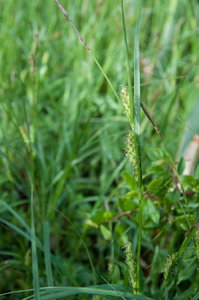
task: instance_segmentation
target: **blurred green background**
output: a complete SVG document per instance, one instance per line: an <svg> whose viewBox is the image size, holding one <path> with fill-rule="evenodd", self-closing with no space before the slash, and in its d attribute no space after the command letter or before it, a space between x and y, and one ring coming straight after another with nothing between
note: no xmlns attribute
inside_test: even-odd
<svg viewBox="0 0 199 300"><path fill-rule="evenodd" d="M107 258L110 248L96 227L85 225L88 220L94 206L104 207L104 201L113 192L115 196L109 198L113 203L117 201L116 189L122 184L121 173L125 171L133 172L124 156L124 142L129 126L123 110L88 51L83 47L74 31L53 0L29 1L0 0L0 120L0 150L1 158L0 165L1 213L0 240L1 261L0 268L0 292L29 288L32 286L30 250L30 241L16 231L16 227L26 232L22 223L3 203L14 210L30 226L30 184L34 183L34 204L37 237L42 241L42 221L49 221L51 233L51 250L57 261L54 267L54 284L59 285L73 285L78 286L92 284L92 275L87 255L80 240L70 225L48 205L52 206L59 210L72 221L84 239L89 249L99 276L107 272ZM193 132L185 130L186 126L178 120L177 116L198 132L199 100L198 96L199 76L199 3L195 0L168 1L144 0L142 9L140 26L141 100L147 108L161 131L174 159L180 159L179 147L186 148L193 136ZM118 93L121 85L127 85L126 75L120 1L86 0L77 0L73 1L61 0L62 4L66 9L72 21L94 53ZM144 177L150 162L146 153L149 147L162 147L160 139L146 117L142 112L142 160ZM133 56L135 27L140 1L128 1L124 1L131 66L133 76ZM42 286L46 285L43 257L40 250L39 254L40 279ZM181 145L186 136L186 145ZM151 179L147 176L146 183ZM10 224L17 226L12 229Z"/></svg>

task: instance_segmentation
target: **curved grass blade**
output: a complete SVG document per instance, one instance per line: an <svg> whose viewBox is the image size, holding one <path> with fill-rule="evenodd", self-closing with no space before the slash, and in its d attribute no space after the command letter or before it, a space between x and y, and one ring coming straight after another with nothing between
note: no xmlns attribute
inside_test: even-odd
<svg viewBox="0 0 199 300"><path fill-rule="evenodd" d="M31 186L31 239L32 245L31 243L32 257L32 268L33 282L34 296L36 300L40 300L40 292L39 275L38 262L37 253L36 242L35 231L34 218L34 214L33 195L33 186Z"/></svg>
<svg viewBox="0 0 199 300"><path fill-rule="evenodd" d="M74 230L79 237L83 244L87 253L91 266L93 274L93 279L95 285L96 283L97 282L95 269L93 263L88 249L84 241L79 233L76 229L72 222L61 212L55 208L49 205L48 206L56 211L64 217L72 226Z"/></svg>
<svg viewBox="0 0 199 300"><path fill-rule="evenodd" d="M31 230L29 226L27 224L16 211L12 209L12 207L2 200L0 200L0 204L1 204L17 219L26 230L28 233L28 234L20 229L16 226L5 220L1 218L0 219L1 223L2 222L14 230L22 235L27 239L31 241ZM36 243L38 248L43 251L43 246L37 237L36 238Z"/></svg>
<svg viewBox="0 0 199 300"><path fill-rule="evenodd" d="M127 291L122 291L118 290L118 286L117 285L116 290L105 289L104 287L96 286L94 287L83 288L79 287L63 287L41 288L41 300L49 300L53 298L58 299L69 296L81 294L93 295L97 295L102 297L106 297L108 298L109 296L119 300L122 296L123 297L127 299L146 300L155 300L154 298L150 298L142 295L137 295ZM30 296L25 298L22 300L34 299L34 296ZM121 295L118 295L118 291L119 293Z"/></svg>

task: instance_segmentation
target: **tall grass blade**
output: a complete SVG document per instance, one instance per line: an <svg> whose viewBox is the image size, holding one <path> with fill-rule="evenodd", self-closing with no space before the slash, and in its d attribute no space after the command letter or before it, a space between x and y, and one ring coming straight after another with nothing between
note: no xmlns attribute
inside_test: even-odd
<svg viewBox="0 0 199 300"><path fill-rule="evenodd" d="M138 241L137 260L137 294L139 294L140 288L140 261L141 251L142 229L142 195L141 191L142 187L142 181L141 160L141 154L140 133L140 127L141 129L140 122L141 124L140 117L140 72L139 51L139 23L141 11L142 4L142 0L140 2L139 12L136 24L136 29L134 45L134 127L135 133L136 143L138 147L138 157L139 169L138 167L139 173L138 189L139 195L139 233Z"/></svg>
<svg viewBox="0 0 199 300"><path fill-rule="evenodd" d="M40 292L39 275L38 262L36 244L35 232L34 217L34 212L33 193L33 185L31 185L31 231L32 243L31 247L32 253L32 268L33 282L34 296L36 300L40 300Z"/></svg>
<svg viewBox="0 0 199 300"><path fill-rule="evenodd" d="M51 261L50 244L50 229L49 222L47 221L43 221L43 234L44 252L45 266L47 278L47 282L48 286L53 286L53 279L52 268Z"/></svg>
<svg viewBox="0 0 199 300"><path fill-rule="evenodd" d="M140 71L139 52L139 24L140 16L141 12L142 0L140 2L139 12L136 24L136 28L134 46L134 118L135 132L138 145L138 151L140 155L140 122L141 124L140 117Z"/></svg>

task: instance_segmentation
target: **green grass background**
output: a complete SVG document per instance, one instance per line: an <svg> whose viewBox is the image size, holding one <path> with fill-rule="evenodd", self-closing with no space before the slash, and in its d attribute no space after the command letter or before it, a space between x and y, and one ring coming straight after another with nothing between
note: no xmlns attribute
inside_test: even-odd
<svg viewBox="0 0 199 300"><path fill-rule="evenodd" d="M103 206L103 200L121 183L121 172L127 170L132 172L124 158L124 137L129 128L122 108L115 98L109 86L90 55L79 41L72 28L60 11L53 0L35 1L0 0L0 144L0 180L1 200L5 201L30 227L30 182L34 183L34 204L36 235L42 240L42 221L50 221L51 248L55 261L53 269L55 285L87 286L93 283L88 257L82 244L71 225L46 204L57 208L72 221L84 239L90 251L98 275L98 282L104 283L100 276L107 273L107 258L110 254L109 247L96 228L87 229L83 226L85 219L91 212L96 200ZM191 117L193 125L198 111L199 59L199 41L198 37L199 15L199 5L196 0L166 1L143 1L140 26L141 88L141 98L160 129L170 151L175 159L186 128L177 118L178 115L186 124ZM71 1L62 0L62 4L66 9L72 21L96 56L118 93L120 85L126 85L125 63L120 1L79 0ZM6 221L26 232L22 222L1 204L1 220L0 233L1 263L0 288L2 292L32 287L30 249L30 241L18 233L2 220ZM141 131L143 175L150 163L146 153L149 147L161 147L160 139L143 113ZM133 76L133 47L136 21L139 5L139 1L124 1L131 67ZM40 286L47 285L42 252L38 250ZM38 47L35 57L35 72L31 66L30 55L34 53L35 35L38 31ZM20 127L29 136L34 136L32 145L25 144L20 131ZM146 76L146 67L152 70L150 76ZM198 130L197 123L192 128Z"/></svg>

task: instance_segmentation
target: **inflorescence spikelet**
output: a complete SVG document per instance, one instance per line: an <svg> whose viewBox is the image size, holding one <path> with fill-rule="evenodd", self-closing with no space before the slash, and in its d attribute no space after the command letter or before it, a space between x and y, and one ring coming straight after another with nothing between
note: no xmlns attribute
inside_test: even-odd
<svg viewBox="0 0 199 300"><path fill-rule="evenodd" d="M165 285L167 283L169 278L173 273L174 270L176 266L176 259L177 253L173 253L173 254L168 256L166 259L166 261L164 265L164 281Z"/></svg>
<svg viewBox="0 0 199 300"><path fill-rule="evenodd" d="M194 236L195 247L195 251L198 265L199 267L199 229L197 229Z"/></svg>
<svg viewBox="0 0 199 300"><path fill-rule="evenodd" d="M135 148L135 142L134 129L134 125L132 122L131 124L130 111L129 97L128 88L123 86L122 85L121 92L121 100L123 105L124 111L125 115L126 114L129 121L131 127L131 131L127 134L126 141L126 145L127 147L125 148L126 154L126 156L128 160L132 166L134 170L135 176L136 181L138 182L138 175L137 164L138 166L137 160Z"/></svg>
<svg viewBox="0 0 199 300"><path fill-rule="evenodd" d="M137 279L136 266L136 264L133 258L132 253L132 244L128 241L127 241L124 247L125 249L124 253L125 259L125 263L127 264L129 276L129 281L130 285L133 289L134 293L136 293L136 289L137 285L136 283Z"/></svg>

